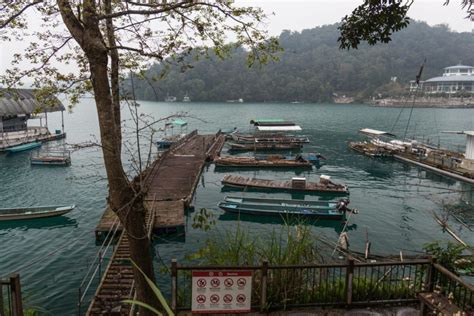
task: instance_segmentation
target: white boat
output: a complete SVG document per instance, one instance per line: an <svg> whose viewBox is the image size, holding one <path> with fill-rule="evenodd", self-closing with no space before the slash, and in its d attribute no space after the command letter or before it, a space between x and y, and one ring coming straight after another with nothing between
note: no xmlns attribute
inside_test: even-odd
<svg viewBox="0 0 474 316"><path fill-rule="evenodd" d="M186 94L183 98L183 102L191 102L191 101L190 97Z"/></svg>
<svg viewBox="0 0 474 316"><path fill-rule="evenodd" d="M19 220L34 219L52 217L64 215L74 209L76 205L69 205L65 206L41 206L37 207L15 208L0 208L0 221Z"/></svg>
<svg viewBox="0 0 474 316"><path fill-rule="evenodd" d="M166 99L165 97L165 102L176 102L177 100L178 99L174 96L171 96L167 95Z"/></svg>

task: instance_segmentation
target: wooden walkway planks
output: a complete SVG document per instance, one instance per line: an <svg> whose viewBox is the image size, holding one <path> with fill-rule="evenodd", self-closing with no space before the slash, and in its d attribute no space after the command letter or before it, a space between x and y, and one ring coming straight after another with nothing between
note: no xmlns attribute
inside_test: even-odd
<svg viewBox="0 0 474 316"><path fill-rule="evenodd" d="M221 139L219 135L198 135L194 133L182 142L167 152L154 163L148 179L149 188L145 200L145 206L147 210L147 226L150 238L153 231L166 231L184 226L184 210L189 204L199 180L200 175L210 150L218 154L217 150L223 146L215 147L215 142ZM130 315L130 305L120 303L125 299L133 298L133 272L130 260L130 252L127 234L122 233L118 243L88 310L87 315ZM106 234L113 226L116 216L108 207L96 228L96 235L101 232Z"/></svg>

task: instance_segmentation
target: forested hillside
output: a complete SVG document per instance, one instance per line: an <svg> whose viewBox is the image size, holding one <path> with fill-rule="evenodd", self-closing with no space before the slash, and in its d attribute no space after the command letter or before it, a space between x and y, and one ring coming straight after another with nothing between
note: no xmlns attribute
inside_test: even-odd
<svg viewBox="0 0 474 316"><path fill-rule="evenodd" d="M285 31L279 36L280 44L284 50L281 54L279 62L272 62L262 67L255 65L249 69L246 64L246 52L241 49L235 50L230 58L223 61L213 57L195 62L194 67L183 72L178 67L174 68L161 80L154 82L139 81L136 85L136 95L138 99L153 100L162 100L169 94L181 100L186 92L193 101L221 101L242 98L246 101L297 101L315 102L330 101L334 93L347 95L362 100L386 89L391 77L397 77L397 83L405 84L410 80L414 79L423 60L427 60L422 80L442 74L442 68L460 63L474 65L474 42L472 34L451 32L446 26L429 26L425 23L412 21L409 27L394 35L392 43L373 46L362 45L358 50L343 51L339 50L337 40L339 34L336 24L323 26L297 32ZM147 71L147 78L159 76L163 66L156 64Z"/></svg>

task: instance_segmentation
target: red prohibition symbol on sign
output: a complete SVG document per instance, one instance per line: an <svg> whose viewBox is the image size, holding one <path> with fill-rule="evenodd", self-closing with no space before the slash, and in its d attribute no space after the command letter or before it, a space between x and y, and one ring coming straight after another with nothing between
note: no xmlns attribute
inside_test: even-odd
<svg viewBox="0 0 474 316"><path fill-rule="evenodd" d="M246 299L246 296L243 294L238 294L236 298L237 302L242 303L244 303Z"/></svg>
<svg viewBox="0 0 474 316"><path fill-rule="evenodd" d="M219 297L217 294L214 294L210 296L210 299L211 303L216 304L218 303L220 298Z"/></svg>
<svg viewBox="0 0 474 316"><path fill-rule="evenodd" d="M224 285L227 287L232 287L234 282L231 278L227 278L226 280L225 278Z"/></svg>
<svg viewBox="0 0 474 316"><path fill-rule="evenodd" d="M228 304L232 302L233 299L232 296L233 295L227 294L223 297L224 302Z"/></svg>
<svg viewBox="0 0 474 316"><path fill-rule="evenodd" d="M242 278L239 278L237 281L237 285L240 287L244 287L246 284L246 279Z"/></svg>
<svg viewBox="0 0 474 316"><path fill-rule="evenodd" d="M220 284L220 280L216 278L213 278L211 281L211 286L214 287L218 287Z"/></svg>
<svg viewBox="0 0 474 316"><path fill-rule="evenodd" d="M196 301L200 304L204 304L206 300L206 297L203 295L199 295L196 297Z"/></svg>
<svg viewBox="0 0 474 316"><path fill-rule="evenodd" d="M207 283L205 279L198 279L197 282L197 286L201 288L205 287Z"/></svg>

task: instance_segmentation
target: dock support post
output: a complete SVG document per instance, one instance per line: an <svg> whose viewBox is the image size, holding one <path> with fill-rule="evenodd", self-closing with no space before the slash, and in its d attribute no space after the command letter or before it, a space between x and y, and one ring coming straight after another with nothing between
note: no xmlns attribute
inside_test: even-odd
<svg viewBox="0 0 474 316"><path fill-rule="evenodd" d="M177 313L177 259L172 259L171 264L171 307L175 314Z"/></svg>
<svg viewBox="0 0 474 316"><path fill-rule="evenodd" d="M20 276L17 274L15 274L10 277L10 283L12 295L12 300L13 306L12 313L13 311L13 316L23 316L22 298L20 280Z"/></svg>
<svg viewBox="0 0 474 316"><path fill-rule="evenodd" d="M266 308L267 302L267 297L266 299L267 293L267 287L268 267L268 259L267 261L266 259L262 261L261 280L261 284L260 311L264 312Z"/></svg>
<svg viewBox="0 0 474 316"><path fill-rule="evenodd" d="M65 111L61 110L61 116L62 130L63 135L64 133L64 112Z"/></svg>
<svg viewBox="0 0 474 316"><path fill-rule="evenodd" d="M354 258L349 258L348 263L346 275L346 286L347 302L346 300L347 305L351 305L352 304L353 284L354 263Z"/></svg>

